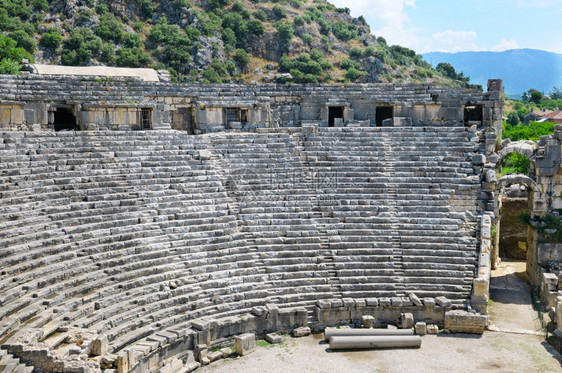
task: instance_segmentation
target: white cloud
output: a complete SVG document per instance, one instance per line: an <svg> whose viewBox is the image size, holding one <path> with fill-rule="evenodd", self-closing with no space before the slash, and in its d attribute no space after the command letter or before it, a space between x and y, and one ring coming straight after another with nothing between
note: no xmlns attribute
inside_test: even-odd
<svg viewBox="0 0 562 373"><path fill-rule="evenodd" d="M476 32L472 31L459 31L447 30L433 34L431 39L426 44L422 53L433 51L446 52L451 52L451 53L463 51L475 51L479 50L475 43L478 36Z"/></svg>
<svg viewBox="0 0 562 373"><path fill-rule="evenodd" d="M409 19L405 9L407 7L416 8L416 0L356 0L352 2L341 0L331 0L330 2L339 7L349 7L352 15L356 17L363 15L367 20L371 27L371 31L376 37L380 36L384 37L389 45L396 44L415 49L419 46L419 39L415 29L409 27Z"/></svg>
<svg viewBox="0 0 562 373"><path fill-rule="evenodd" d="M496 52L500 52L513 49L518 49L520 48L517 42L513 39L505 40L507 39L502 39L499 43L492 47L490 50Z"/></svg>

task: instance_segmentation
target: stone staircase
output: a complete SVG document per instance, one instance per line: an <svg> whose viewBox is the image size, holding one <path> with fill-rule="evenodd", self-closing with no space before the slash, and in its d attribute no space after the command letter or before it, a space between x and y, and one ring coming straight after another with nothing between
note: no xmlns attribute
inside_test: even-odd
<svg viewBox="0 0 562 373"><path fill-rule="evenodd" d="M33 366L26 366L25 364L21 363L19 359L10 354L8 354L6 350L0 350L0 372L5 373L30 373L34 370Z"/></svg>

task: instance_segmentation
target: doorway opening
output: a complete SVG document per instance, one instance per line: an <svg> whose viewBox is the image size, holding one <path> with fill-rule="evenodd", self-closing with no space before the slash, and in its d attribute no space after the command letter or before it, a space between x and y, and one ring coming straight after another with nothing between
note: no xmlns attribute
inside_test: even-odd
<svg viewBox="0 0 562 373"><path fill-rule="evenodd" d="M330 127L334 127L336 120L337 119L341 119L343 122L344 116L344 111L345 107L341 106L330 106L328 109L328 126Z"/></svg>
<svg viewBox="0 0 562 373"><path fill-rule="evenodd" d="M152 109L148 108L142 108L140 112L140 124L141 130L150 130L152 127Z"/></svg>
<svg viewBox="0 0 562 373"><path fill-rule="evenodd" d="M471 122L478 122L481 124L483 120L483 106L481 105L467 105L464 109L464 124L468 126L469 125L471 125L470 121Z"/></svg>
<svg viewBox="0 0 562 373"><path fill-rule="evenodd" d="M393 107L391 106L377 106L376 108L375 115L376 125L377 127L381 127L383 126L383 122L387 119L391 119L394 117L393 112Z"/></svg>
<svg viewBox="0 0 562 373"><path fill-rule="evenodd" d="M74 114L70 109L66 108L57 108L54 113L54 121L53 123L55 131L62 131L67 130L65 131L79 130L77 123L76 118Z"/></svg>

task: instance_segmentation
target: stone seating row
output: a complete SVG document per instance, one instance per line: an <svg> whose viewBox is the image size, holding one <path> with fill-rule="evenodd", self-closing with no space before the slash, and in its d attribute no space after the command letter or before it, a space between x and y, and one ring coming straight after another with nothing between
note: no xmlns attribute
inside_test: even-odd
<svg viewBox="0 0 562 373"><path fill-rule="evenodd" d="M105 172L92 171L93 183L77 183L71 191L62 187L67 184L53 182L51 189L41 189L41 180L35 180L32 187L20 189L20 185L10 184L5 190L16 203L20 191L32 198L38 192L38 201L19 210L32 215L27 221L32 229L17 231L23 227L6 218L2 223L16 232L2 238L9 247L3 263L11 263L0 280L1 310L7 315L0 318L1 330L17 330L22 321L51 312L51 319L63 325L74 324L106 333L115 352L155 331L178 322L185 323L204 314L235 315L267 300L308 307L321 297L399 295L407 282L429 296L443 293L459 299L468 295L470 274L474 267L475 256L462 254L463 245L456 245L453 240L466 238L466 233L456 230L463 217L452 218L446 199L455 189L443 188L438 195L406 193L398 200L401 189L394 185L389 193L395 203L393 207L382 206L376 211L387 216L361 216L373 212L373 205L364 203L365 195L379 191L373 188L346 188L332 196L338 203L319 202L311 197L318 194L306 178L282 185L295 187L291 192L307 197L305 202L295 205L286 200L272 200L259 193L254 200L242 201L224 185L228 175L220 170L250 165L260 190L267 190L269 169L288 161L298 173L308 174L328 165L303 162L303 148L295 152L298 136L278 135L273 149L261 148L269 154L265 158L245 147L233 146L224 154L233 135L216 135L216 143L211 135L200 146L213 154L213 159L202 161L195 152L183 160L185 176L174 176L159 171L147 183L154 189L127 191L127 186L137 186L134 173L126 173L123 179L113 185L111 176L96 182ZM435 203L420 211L419 221L413 221L406 200L414 208ZM159 167L157 156L152 153L139 153L139 158L152 157L145 167ZM105 165L102 158L84 156L82 164ZM389 238L398 238L401 260L395 259L397 246L388 242L389 230L396 233ZM118 169L135 157L126 150L123 160L115 165ZM418 252L429 239L436 243L422 254ZM207 167L204 173L189 173L189 167ZM264 142L269 134L245 136ZM389 165L389 181L395 176L396 166ZM64 135L57 146L64 147L69 135ZM362 174L349 174L349 183ZM189 180L200 175L204 179L196 183ZM475 241L469 240L464 245L475 247ZM41 245L42 241L51 242L52 247ZM25 256L30 254L33 259L26 263ZM173 158L174 154L165 152L163 156ZM169 165L171 172L180 165ZM381 183L380 191L390 188ZM13 205L1 207L9 212ZM37 326L46 319L36 319ZM21 241L8 241L21 236ZM386 160L371 160L372 164ZM458 184L461 178L452 178Z"/></svg>

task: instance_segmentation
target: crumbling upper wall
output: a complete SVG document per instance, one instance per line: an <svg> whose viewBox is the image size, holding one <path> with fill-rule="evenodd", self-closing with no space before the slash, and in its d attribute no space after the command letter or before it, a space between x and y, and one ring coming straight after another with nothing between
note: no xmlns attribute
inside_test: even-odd
<svg viewBox="0 0 562 373"><path fill-rule="evenodd" d="M228 85L177 85L161 82L147 82L132 78L99 79L94 77L45 77L28 74L27 76L0 76L0 124L4 130L33 129L53 130L54 114L60 107L71 111L76 117L77 127L83 130L101 127L112 129L145 129L141 118L149 111L149 128L160 127L187 130L191 133L203 133L220 131L274 127L296 127L311 123L321 126L439 125L458 123L492 127L501 132L501 83L491 85L492 91L486 92L424 84L400 84L286 85L273 84L254 86Z"/></svg>

